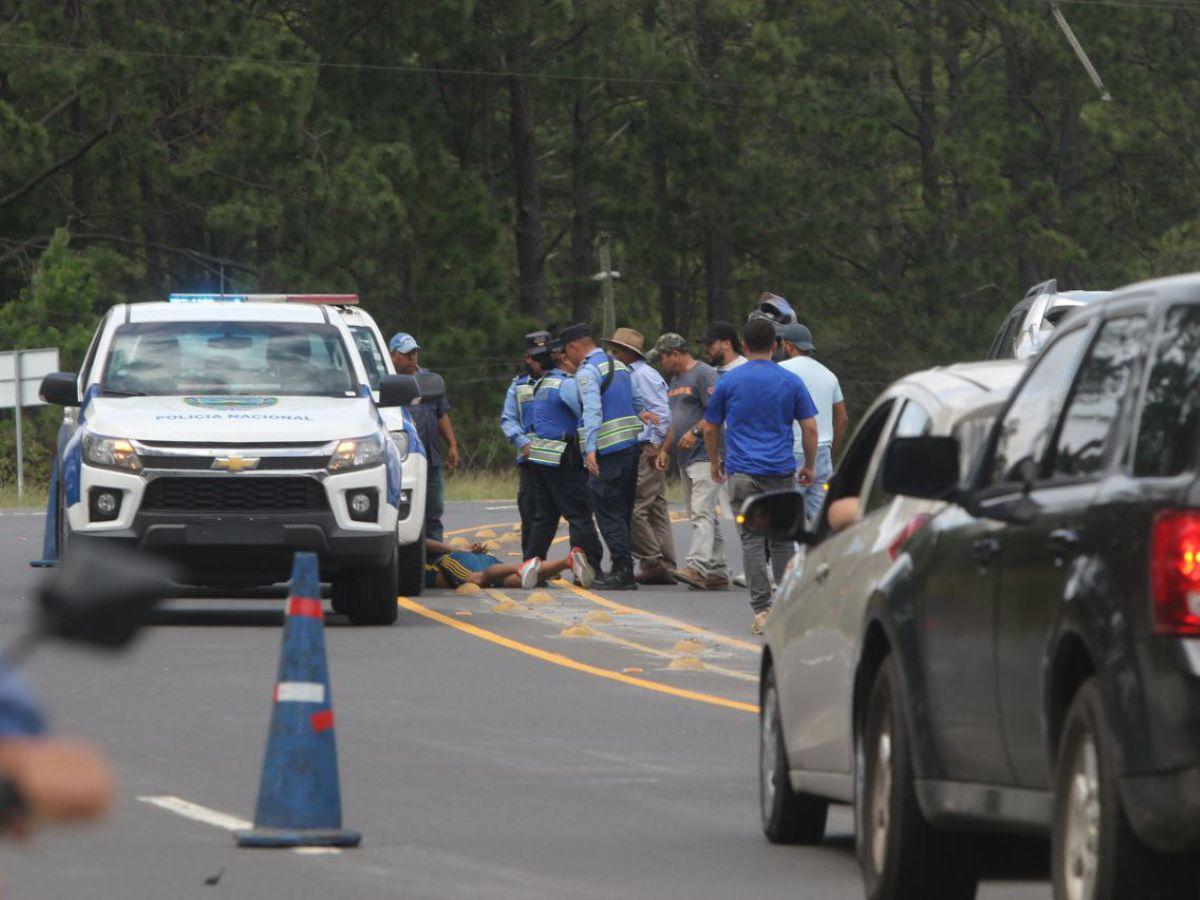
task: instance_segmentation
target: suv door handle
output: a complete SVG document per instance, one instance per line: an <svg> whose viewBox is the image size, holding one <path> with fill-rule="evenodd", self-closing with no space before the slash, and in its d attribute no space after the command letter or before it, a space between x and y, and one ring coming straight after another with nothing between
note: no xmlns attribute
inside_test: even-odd
<svg viewBox="0 0 1200 900"><path fill-rule="evenodd" d="M982 565L988 564L999 552L1001 548L1000 541L994 537L987 537L976 540L971 547L971 556Z"/></svg>
<svg viewBox="0 0 1200 900"><path fill-rule="evenodd" d="M1047 542L1050 548L1057 554L1065 555L1077 553L1082 543L1080 535L1075 530L1063 528L1051 532Z"/></svg>
<svg viewBox="0 0 1200 900"><path fill-rule="evenodd" d="M830 567L828 563L822 563L817 568L814 574L815 581L819 584L824 584L829 578L831 571Z"/></svg>

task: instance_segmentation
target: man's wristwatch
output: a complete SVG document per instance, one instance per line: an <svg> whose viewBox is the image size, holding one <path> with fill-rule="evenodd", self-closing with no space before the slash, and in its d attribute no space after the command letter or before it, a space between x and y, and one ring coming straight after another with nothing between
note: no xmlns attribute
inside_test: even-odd
<svg viewBox="0 0 1200 900"><path fill-rule="evenodd" d="M697 438L700 438L702 435L701 430L699 426L694 426L691 430L692 435Z"/></svg>

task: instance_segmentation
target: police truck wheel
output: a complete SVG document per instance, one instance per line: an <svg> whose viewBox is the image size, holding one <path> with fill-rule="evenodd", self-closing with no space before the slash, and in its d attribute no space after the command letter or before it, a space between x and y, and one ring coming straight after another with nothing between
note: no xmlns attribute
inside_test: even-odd
<svg viewBox="0 0 1200 900"><path fill-rule="evenodd" d="M423 536L412 543L398 548L398 590L401 595L412 596L417 596L421 594L424 587L425 578L426 546Z"/></svg>
<svg viewBox="0 0 1200 900"><path fill-rule="evenodd" d="M888 657L882 664L871 691L863 727L856 739L856 844L867 900L970 900L976 896L978 877L977 862L970 837L936 829L925 819L916 796L910 739L902 702L901 679L894 657Z"/></svg>
<svg viewBox="0 0 1200 900"><path fill-rule="evenodd" d="M393 553L391 560L382 567L339 573L332 581L332 600L335 609L344 612L354 625L391 625L398 619L398 609L396 589L398 578L398 567L397 554Z"/></svg>
<svg viewBox="0 0 1200 900"><path fill-rule="evenodd" d="M763 831L770 842L781 844L816 844L824 838L829 803L826 799L809 794L794 792L789 781L787 757L779 708L775 674L772 667L764 674L760 720L760 806Z"/></svg>

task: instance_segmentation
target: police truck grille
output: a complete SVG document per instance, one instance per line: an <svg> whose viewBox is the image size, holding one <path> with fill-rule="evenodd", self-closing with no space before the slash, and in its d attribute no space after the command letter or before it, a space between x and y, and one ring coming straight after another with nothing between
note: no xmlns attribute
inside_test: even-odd
<svg viewBox="0 0 1200 900"><path fill-rule="evenodd" d="M140 458L144 468L155 470L186 470L201 471L214 469L214 456L189 456L143 455ZM315 470L324 469L328 461L328 456L280 456L276 457L259 457L259 462L254 471L289 470Z"/></svg>
<svg viewBox="0 0 1200 900"><path fill-rule="evenodd" d="M322 483L310 478L276 478L225 476L213 478L158 478L147 486L142 509L148 511L228 512L322 511L330 509Z"/></svg>

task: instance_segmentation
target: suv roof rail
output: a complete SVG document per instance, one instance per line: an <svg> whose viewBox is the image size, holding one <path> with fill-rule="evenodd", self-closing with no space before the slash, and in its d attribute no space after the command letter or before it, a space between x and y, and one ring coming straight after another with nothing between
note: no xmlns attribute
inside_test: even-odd
<svg viewBox="0 0 1200 900"><path fill-rule="evenodd" d="M1054 294L1057 293L1057 283L1056 279L1050 279L1042 283L1036 284L1028 289L1025 295L1026 299L1037 297L1044 293Z"/></svg>

